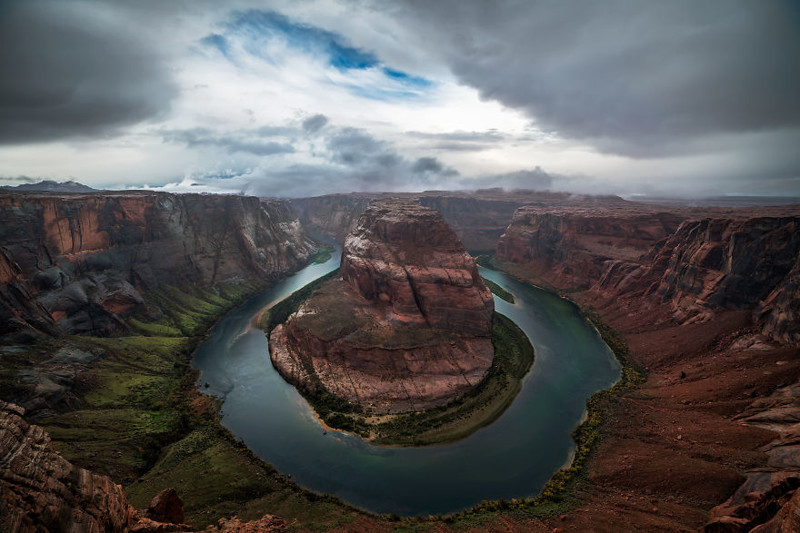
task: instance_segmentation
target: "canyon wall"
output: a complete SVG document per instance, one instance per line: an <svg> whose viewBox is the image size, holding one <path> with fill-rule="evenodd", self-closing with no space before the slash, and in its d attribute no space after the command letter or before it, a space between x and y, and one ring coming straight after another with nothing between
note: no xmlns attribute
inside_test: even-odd
<svg viewBox="0 0 800 533"><path fill-rule="evenodd" d="M562 289L588 290L583 298L599 305L626 299L632 308L649 301L655 307L668 308L675 323L705 322L722 310L746 310L752 312L754 321L774 340L785 343L800 343L800 322L797 296L800 285L800 210L791 208L725 209L681 209L661 210L651 207L632 209L592 209L572 208L550 209L523 207L516 212L512 223L498 242L497 258Z"/></svg>
<svg viewBox="0 0 800 533"><path fill-rule="evenodd" d="M124 327L120 319L142 307L142 294L164 284L183 286L208 286L222 281L275 279L302 265L315 246L283 202L262 200L252 197L132 192L72 195L7 193L0 196L0 335L26 336L39 332L85 333L107 335Z"/></svg>
<svg viewBox="0 0 800 533"><path fill-rule="evenodd" d="M289 204L294 214L309 231L326 235L340 242L354 228L358 218L372 200L387 199L394 197L417 201L420 205L438 210L447 223L454 231L467 250L485 253L493 251L499 238L510 223L515 210L522 206L555 206L628 205L622 198L610 196L588 196L551 192L522 190L505 192L501 189L488 189L471 192L430 191L421 193L364 193L338 194L289 200Z"/></svg>
<svg viewBox="0 0 800 533"><path fill-rule="evenodd" d="M424 409L448 403L478 385L486 375L493 359L492 332L493 298L480 277L474 262L438 212L409 201L398 199L373 203L360 217L355 229L345 240L340 278L328 281L283 325L276 327L270 335L270 355L277 369L290 382L303 389L318 392L322 389L372 412L396 412Z"/></svg>

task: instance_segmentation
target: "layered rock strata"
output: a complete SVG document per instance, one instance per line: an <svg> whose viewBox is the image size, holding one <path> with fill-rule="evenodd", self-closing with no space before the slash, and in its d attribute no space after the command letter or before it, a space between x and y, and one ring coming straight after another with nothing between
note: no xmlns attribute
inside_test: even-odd
<svg viewBox="0 0 800 533"><path fill-rule="evenodd" d="M594 488L600 496L590 498L588 512L572 514L562 522L566 528L579 529L610 513L614 521L642 529L696 529L705 525L705 531L791 531L797 522L800 480L800 452L798 426L800 316L797 311L800 206L741 208L668 208L642 206L632 210L520 208L498 245L497 256L505 269L534 282L569 290L570 299L596 308L604 320L625 336L635 362L649 372L648 380L636 392L622 395L612 410L612 424L589 469ZM646 494L637 508L631 495Z"/></svg>
<svg viewBox="0 0 800 533"><path fill-rule="evenodd" d="M392 193L363 193L337 194L288 200L292 212L309 231L323 234L340 242L353 230L361 214L371 201L397 197L417 201L422 205L437 210L468 250L486 253L494 250L498 240L510 223L516 208L528 205L540 207L567 206L621 206L631 204L618 197L608 196L590 196L551 192L525 190L505 191L501 189L486 189L471 192L435 191L402 194Z"/></svg>
<svg viewBox="0 0 800 533"><path fill-rule="evenodd" d="M548 209L525 207L517 211L511 224L498 243L497 258L522 267L526 273L564 289L586 289L594 303L603 304L623 298L635 309L647 300L654 307L668 308L670 319L678 323L705 322L722 310L748 310L767 335L780 342L800 343L800 317L797 294L800 289L800 210L789 207L736 210L678 210L664 211L652 208L587 210L576 208Z"/></svg>
<svg viewBox="0 0 800 533"><path fill-rule="evenodd" d="M40 333L62 332L107 335L124 328L122 318L143 308L142 294L165 284L181 286L197 285L206 286L224 281L273 279L301 266L314 248L314 244L291 215L285 203L278 201L263 201L252 197L155 193L104 193L89 194L3 193L0 197L0 334L20 341Z"/></svg>
<svg viewBox="0 0 800 533"><path fill-rule="evenodd" d="M283 325L276 327L270 336L270 352L273 363L285 378L299 387L314 391L323 390L374 412L394 412L423 409L445 404L469 391L484 378L492 362L493 350L491 338L493 306L491 293L482 282L474 262L438 212L405 200L385 200L371 205L359 219L357 227L345 240L340 278L327 282Z"/></svg>

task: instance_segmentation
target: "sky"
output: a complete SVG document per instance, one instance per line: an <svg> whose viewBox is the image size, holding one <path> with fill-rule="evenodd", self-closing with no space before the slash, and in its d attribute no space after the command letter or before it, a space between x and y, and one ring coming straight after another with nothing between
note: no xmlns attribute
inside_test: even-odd
<svg viewBox="0 0 800 533"><path fill-rule="evenodd" d="M800 1L794 0L519 0L391 0L212 1L208 0L0 0L0 185L71 179L99 188L235 193L277 197L297 197L353 191L471 190L494 187L606 194L690 197L733 195L800 196Z"/></svg>

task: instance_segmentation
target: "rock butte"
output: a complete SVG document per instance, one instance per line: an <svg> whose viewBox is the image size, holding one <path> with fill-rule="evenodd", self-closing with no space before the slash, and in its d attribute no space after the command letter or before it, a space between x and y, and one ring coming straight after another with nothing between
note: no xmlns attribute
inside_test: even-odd
<svg viewBox="0 0 800 533"><path fill-rule="evenodd" d="M285 324L275 328L270 337L271 360L284 378L299 387L317 391L320 387L371 412L399 412L429 408L445 404L471 390L486 376L493 359L492 332L493 298L480 278L475 263L438 212L407 200L381 200L369 206L345 241L341 266L341 278L326 282Z"/></svg>

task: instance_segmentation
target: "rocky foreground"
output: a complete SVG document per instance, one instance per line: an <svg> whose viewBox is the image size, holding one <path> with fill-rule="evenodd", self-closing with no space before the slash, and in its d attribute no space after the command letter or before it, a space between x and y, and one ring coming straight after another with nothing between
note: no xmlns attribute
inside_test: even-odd
<svg viewBox="0 0 800 533"><path fill-rule="evenodd" d="M122 487L106 476L94 474L69 462L52 449L49 435L40 427L23 421L24 410L18 406L0 401L0 531L21 533L50 532L91 533L109 532L154 533L193 531L184 521L183 503L173 489L166 489L156 496L146 510L137 510L129 504ZM219 526L208 527L207 532L275 532L287 529L284 521L269 515L257 521L243 522L237 519L221 520Z"/></svg>
<svg viewBox="0 0 800 533"><path fill-rule="evenodd" d="M273 363L286 379L301 388L313 391L323 390L372 412L384 413L424 409L445 404L467 392L481 382L492 363L493 351L491 336L493 305L491 293L482 282L474 262L438 212L406 200L388 200L373 204L360 216L356 229L345 239L340 278L327 282L283 325L276 327L270 336L270 350Z"/></svg>

